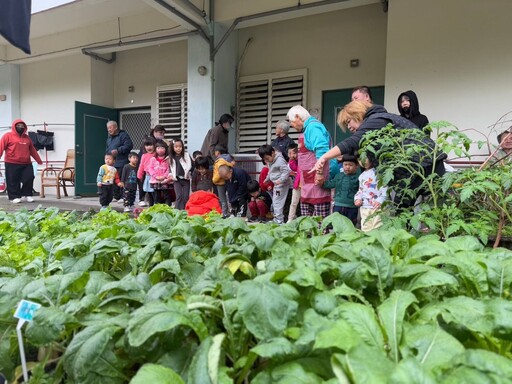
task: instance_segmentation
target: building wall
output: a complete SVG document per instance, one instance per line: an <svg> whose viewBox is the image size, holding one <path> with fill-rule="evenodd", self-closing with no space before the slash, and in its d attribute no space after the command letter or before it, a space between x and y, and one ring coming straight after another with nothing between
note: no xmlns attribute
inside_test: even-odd
<svg viewBox="0 0 512 384"><path fill-rule="evenodd" d="M187 83L187 41L176 42L128 51L118 52L116 61L114 65L114 108L125 108L145 106L151 106L152 117L156 119L156 95L157 86L164 85ZM128 86L135 86L135 93L128 92ZM158 124L155 120L153 125Z"/></svg>
<svg viewBox="0 0 512 384"><path fill-rule="evenodd" d="M239 52L242 52L248 38L253 38L241 67L241 76L251 75L303 68L308 68L308 98L307 107L321 109L322 90L349 88L363 84L371 86L384 85L385 75L387 15L383 12L380 3L329 13L283 21L239 30ZM350 68L350 59L359 59L360 67Z"/></svg>
<svg viewBox="0 0 512 384"><path fill-rule="evenodd" d="M112 108L114 107L114 65L110 64L92 58L90 59L91 69L91 103L102 106Z"/></svg>
<svg viewBox="0 0 512 384"><path fill-rule="evenodd" d="M512 24L509 19L512 12L512 2L508 0L481 1L477 0L431 0L427 2L420 0L391 0L389 6L387 41L386 82L385 104L392 113L397 111L397 95L410 88L418 94L421 112L428 116L431 121L446 120L462 129L475 129L492 136L493 143L496 136L490 127L502 116L512 111L512 89L510 81L512 74L512 53L509 40L512 35ZM471 137L479 140L486 139L481 134L469 131ZM504 129L511 125L510 121L507 125L499 124L495 130ZM512 119L510 114L507 119Z"/></svg>

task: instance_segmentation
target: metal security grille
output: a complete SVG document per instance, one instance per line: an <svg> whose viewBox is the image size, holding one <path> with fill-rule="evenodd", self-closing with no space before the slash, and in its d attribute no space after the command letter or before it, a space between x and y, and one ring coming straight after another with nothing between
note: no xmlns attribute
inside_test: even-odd
<svg viewBox="0 0 512 384"><path fill-rule="evenodd" d="M187 147L188 137L188 118L187 113L188 95L187 84L180 84L178 85L161 86L157 88L157 109L158 123L164 126L166 130L166 138L173 138L171 139L181 138Z"/></svg>
<svg viewBox="0 0 512 384"><path fill-rule="evenodd" d="M144 138L150 133L151 127L151 113L149 109L145 110L120 111L120 128L126 131L129 135L132 140L134 145L133 149L137 151L141 148Z"/></svg>
<svg viewBox="0 0 512 384"><path fill-rule="evenodd" d="M286 114L290 107L298 104L305 105L306 99L307 70L300 70L245 77L241 78L238 85L237 122L237 149L239 153L252 153L261 145L272 141L274 134L275 122L286 118ZM298 133L290 129L290 135L295 141L298 137Z"/></svg>

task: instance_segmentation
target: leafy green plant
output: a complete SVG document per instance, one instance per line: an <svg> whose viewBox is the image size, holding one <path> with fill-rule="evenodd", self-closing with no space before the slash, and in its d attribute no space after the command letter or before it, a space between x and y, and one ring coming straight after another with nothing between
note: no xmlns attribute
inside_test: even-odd
<svg viewBox="0 0 512 384"><path fill-rule="evenodd" d="M0 370L16 379L15 369L20 365L13 312L20 298L39 302L43 306L24 330L33 383L137 383L141 382L178 383L365 383L458 382L462 376L475 382L484 377L504 382L512 380L512 327L510 297L512 282L512 251L486 248L473 236L453 236L444 242L434 235L417 238L402 229L388 228L364 234L354 228L349 220L337 214L329 216L319 228L317 219L302 217L284 226L258 224L250 225L240 219L224 220L216 216L188 217L182 212L156 205L135 220L108 211L99 217L82 217L43 211L27 212L23 223L48 229L44 256L0 266ZM0 226L5 226L2 242L9 242L18 219L8 214L0 216ZM332 226L333 232L322 234L325 227Z"/></svg>

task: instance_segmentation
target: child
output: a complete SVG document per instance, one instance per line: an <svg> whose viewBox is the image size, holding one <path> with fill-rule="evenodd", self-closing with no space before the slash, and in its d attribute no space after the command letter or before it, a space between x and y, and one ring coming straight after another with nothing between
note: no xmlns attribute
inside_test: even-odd
<svg viewBox="0 0 512 384"><path fill-rule="evenodd" d="M190 180L192 165L192 161L189 154L185 150L183 141L180 139L176 139L173 144L173 151L170 172L173 180L174 190L176 195L175 208L178 209L183 210L189 198L190 190Z"/></svg>
<svg viewBox="0 0 512 384"><path fill-rule="evenodd" d="M193 161L195 162L199 157L203 157L203 155L201 151L197 150L193 152L192 157Z"/></svg>
<svg viewBox="0 0 512 384"><path fill-rule="evenodd" d="M381 216L375 213L379 211L382 204L386 199L387 186L378 188L378 181L376 177L375 169L370 161L367 159L365 163L365 170L359 177L359 187L358 191L354 197L354 202L355 206L360 207L361 221L361 230L367 232L382 225Z"/></svg>
<svg viewBox="0 0 512 384"><path fill-rule="evenodd" d="M292 197L290 205L288 219L288 223L296 218L297 209L300 202L301 191L300 184L300 173L298 167L298 145L292 142L288 147L288 154L289 160L288 165L291 171L289 175L293 177L293 184Z"/></svg>
<svg viewBox="0 0 512 384"><path fill-rule="evenodd" d="M264 165L261 171L260 170L259 180L258 178L259 185L262 190L267 192L272 193L274 186L274 184L269 180L267 180L269 169L268 165L266 164L264 160L262 160L263 165Z"/></svg>
<svg viewBox="0 0 512 384"><path fill-rule="evenodd" d="M221 204L223 216L227 217L229 213L229 208L226 196L226 190L225 181L219 174L219 170L220 166L225 165L232 167L236 164L232 156L228 153L227 149L222 145L216 145L214 154L216 156L213 168L213 172L212 181L216 188L219 199Z"/></svg>
<svg viewBox="0 0 512 384"><path fill-rule="evenodd" d="M139 167L137 173L137 177L139 181L143 183L143 200L139 201L139 206L144 207L153 205L153 201L152 194L153 191L150 187L150 176L148 172L148 165L151 158L155 156L155 139L152 137L147 137L144 141L144 145L145 153L142 154L140 161Z"/></svg>
<svg viewBox="0 0 512 384"><path fill-rule="evenodd" d="M276 151L273 147L267 144L268 145L262 145L258 150L259 156L266 162L269 167L269 173L265 181L269 180L273 182L274 184L273 194L274 222L278 224L284 224L284 208L290 185L290 169L286 161L280 151Z"/></svg>
<svg viewBox="0 0 512 384"><path fill-rule="evenodd" d="M354 204L354 195L358 192L359 184L357 170L358 172L358 163L356 157L352 155L343 155L342 163L343 168L343 172L337 173L335 177L328 180L323 184L323 187L329 189L335 188L334 205L333 211L337 212L350 219L354 225L357 223L358 208Z"/></svg>
<svg viewBox="0 0 512 384"><path fill-rule="evenodd" d="M218 173L220 178L225 181L225 185L231 207L231 215L238 217L246 217L247 211L247 184L251 178L245 170L239 168L235 168L224 164L218 167Z"/></svg>
<svg viewBox="0 0 512 384"><path fill-rule="evenodd" d="M255 180L250 180L247 184L247 190L250 196L250 201L248 205L253 220L257 220L261 222L266 222L267 220L266 216L270 210L272 204L272 200L269 193L261 189L259 183Z"/></svg>
<svg viewBox="0 0 512 384"><path fill-rule="evenodd" d="M195 168L192 175L191 186L192 193L200 190L213 192L213 186L212 179L213 173L209 168L210 164L208 158L200 156L195 161Z"/></svg>
<svg viewBox="0 0 512 384"><path fill-rule="evenodd" d="M162 140L158 140L155 145L155 156L150 158L147 170L150 176L150 186L154 189L153 196L154 204L165 203L170 205L171 201L169 191L173 180L170 174L170 161L167 155L168 148L166 143Z"/></svg>
<svg viewBox="0 0 512 384"><path fill-rule="evenodd" d="M123 169L121 179L124 185L123 195L124 199L124 212L131 212L133 209L138 185L137 178L137 174L138 154L135 152L130 152L128 156L129 163L124 166Z"/></svg>
<svg viewBox="0 0 512 384"><path fill-rule="evenodd" d="M105 164L100 167L97 177L98 194L100 195L99 199L102 209L106 209L113 200L113 190L114 184L121 188L123 187L123 183L120 181L119 176L117 170L114 166L115 160L115 155L108 153L110 154L106 154L104 158Z"/></svg>

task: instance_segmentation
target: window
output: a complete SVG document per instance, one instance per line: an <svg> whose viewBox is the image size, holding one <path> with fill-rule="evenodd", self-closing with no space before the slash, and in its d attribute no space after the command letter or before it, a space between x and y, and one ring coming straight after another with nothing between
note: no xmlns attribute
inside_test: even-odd
<svg viewBox="0 0 512 384"><path fill-rule="evenodd" d="M238 86L237 115L237 148L239 153L253 153L261 144L270 143L273 137L275 124L278 120L285 119L289 108L296 104L306 105L307 69L252 76L241 77ZM292 129L289 134L295 141L298 137L298 133Z"/></svg>
<svg viewBox="0 0 512 384"><path fill-rule="evenodd" d="M151 126L151 111L148 109L141 110L134 110L120 111L120 128L124 130L128 133L134 144L133 150L139 150L145 137L150 134Z"/></svg>
<svg viewBox="0 0 512 384"><path fill-rule="evenodd" d="M166 130L166 138L181 138L184 142L186 147L187 143L188 132L187 125L187 107L188 99L187 84L175 85L161 86L157 88L157 109L158 123L164 126Z"/></svg>

